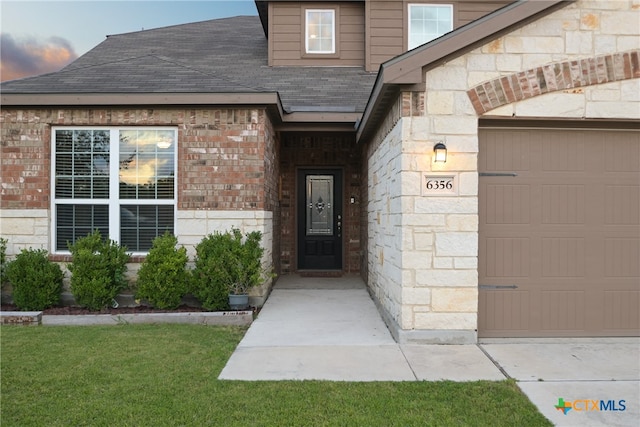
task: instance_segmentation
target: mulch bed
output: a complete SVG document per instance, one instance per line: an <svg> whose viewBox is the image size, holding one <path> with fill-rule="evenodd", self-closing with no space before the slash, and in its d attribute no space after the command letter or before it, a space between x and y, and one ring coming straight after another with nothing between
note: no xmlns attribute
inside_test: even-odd
<svg viewBox="0 0 640 427"><path fill-rule="evenodd" d="M67 306L53 307L42 310L44 315L74 315L97 314L110 314L114 315L123 314L160 313L187 312L207 312L208 310L201 308L183 305L173 310L163 310L147 306L127 307L123 307L103 309L99 311L92 311L85 308ZM22 311L14 305L6 304L1 304L0 309L2 311Z"/></svg>
<svg viewBox="0 0 640 427"><path fill-rule="evenodd" d="M182 305L175 309L169 310L158 309L148 306L125 307L111 308L107 308L97 311L93 311L80 307L65 306L53 307L42 310L43 315L85 315L108 314L114 315L125 314L163 313L206 312L212 312L200 307L194 307L186 305ZM10 304L1 304L0 311L22 311L17 306ZM254 315L258 314L261 308L253 307L249 307L247 311L253 311Z"/></svg>

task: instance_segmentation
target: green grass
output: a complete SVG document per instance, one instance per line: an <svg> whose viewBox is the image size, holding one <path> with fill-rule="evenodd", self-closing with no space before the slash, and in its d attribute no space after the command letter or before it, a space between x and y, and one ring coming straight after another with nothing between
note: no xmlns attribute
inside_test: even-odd
<svg viewBox="0 0 640 427"><path fill-rule="evenodd" d="M308 381L257 382L221 381L216 378L244 333L244 329L195 325L121 325L101 327L1 327L1 383L0 422L2 426L219 426L422 426L426 425L493 426L535 426L550 425L511 381L458 383L450 382L380 382L364 383Z"/></svg>

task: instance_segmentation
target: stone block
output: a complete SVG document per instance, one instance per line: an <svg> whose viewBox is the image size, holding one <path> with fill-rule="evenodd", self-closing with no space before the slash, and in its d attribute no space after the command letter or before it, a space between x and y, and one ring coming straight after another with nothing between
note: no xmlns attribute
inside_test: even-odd
<svg viewBox="0 0 640 427"><path fill-rule="evenodd" d="M507 53L519 53L526 54L534 52L544 52L548 54L559 53L564 53L565 41L561 35L555 36L531 36L527 35L522 37L514 36L509 36L505 37L505 45Z"/></svg>
<svg viewBox="0 0 640 427"><path fill-rule="evenodd" d="M430 231L426 232L420 231L415 231L413 235L414 235L414 249L423 251L426 250L433 251L433 233Z"/></svg>
<svg viewBox="0 0 640 427"><path fill-rule="evenodd" d="M458 312L473 313L477 312L478 302L478 293L477 288L435 288L431 290L431 307L433 312Z"/></svg>
<svg viewBox="0 0 640 427"><path fill-rule="evenodd" d="M26 214L22 217L6 217L2 218L0 231L3 236L18 235L33 234L35 221L34 218L30 218L28 214Z"/></svg>
<svg viewBox="0 0 640 427"><path fill-rule="evenodd" d="M640 79L629 80L620 82L620 96L622 101L640 102ZM640 110L636 107L636 111L640 114Z"/></svg>
<svg viewBox="0 0 640 427"><path fill-rule="evenodd" d="M515 103L515 111L517 116L528 117L553 117L582 118L585 114L585 98L583 93L573 93L555 92L538 96L522 101Z"/></svg>
<svg viewBox="0 0 640 427"><path fill-rule="evenodd" d="M640 109L638 106L637 102L591 102L587 104L585 116L588 118L620 118L635 119L640 118Z"/></svg>
<svg viewBox="0 0 640 427"><path fill-rule="evenodd" d="M420 196L421 192L422 174L419 172L408 172L404 171L406 172L402 172L402 189L400 194L404 196Z"/></svg>
<svg viewBox="0 0 640 427"><path fill-rule="evenodd" d="M476 232L438 232L435 236L435 240L436 256L476 256L478 252L478 236Z"/></svg>
<svg viewBox="0 0 640 427"><path fill-rule="evenodd" d="M457 269L477 269L478 267L478 258L476 257L455 257L454 260L454 268Z"/></svg>
<svg viewBox="0 0 640 427"><path fill-rule="evenodd" d="M464 196L466 195L477 196L478 192L478 174L475 172L464 172L459 174L458 191L459 195Z"/></svg>
<svg viewBox="0 0 640 427"><path fill-rule="evenodd" d="M453 269L454 267L453 257L446 257L438 256L433 258L433 267L436 269Z"/></svg>
<svg viewBox="0 0 640 427"><path fill-rule="evenodd" d="M404 287L402 290L402 302L403 306L420 305L425 306L431 304L431 289L427 288Z"/></svg>
<svg viewBox="0 0 640 427"><path fill-rule="evenodd" d="M415 212L414 216L419 217L412 220L416 221L413 225L427 225L417 223L424 214L443 214L443 220L442 224L444 224L444 214L477 214L478 204L477 197L424 197L415 200Z"/></svg>
<svg viewBox="0 0 640 427"><path fill-rule="evenodd" d="M449 115L454 113L453 107L454 105L454 97L453 92L449 91L435 91L437 92L430 93L427 97L427 114L444 115Z"/></svg>
<svg viewBox="0 0 640 427"><path fill-rule="evenodd" d="M426 74L426 87L429 92L436 90L460 90L465 91L467 90L466 83L466 77L467 71L465 66L454 66L452 63L447 66L439 67L429 71Z"/></svg>
<svg viewBox="0 0 640 427"><path fill-rule="evenodd" d="M594 55L600 55L609 54L612 52L616 51L616 47L618 39L615 35L594 35ZM626 48L621 50L627 50Z"/></svg>
<svg viewBox="0 0 640 427"><path fill-rule="evenodd" d="M40 325L42 322L42 312L38 311L0 311L0 317L2 325L23 325L27 326L34 325Z"/></svg>
<svg viewBox="0 0 640 427"><path fill-rule="evenodd" d="M496 66L499 71L504 72L520 72L522 69L522 56L517 54L505 54L499 55L496 59Z"/></svg>
<svg viewBox="0 0 640 427"><path fill-rule="evenodd" d="M478 281L477 270L449 270L417 269L415 272L415 281L417 286L428 287L477 287Z"/></svg>
<svg viewBox="0 0 640 427"><path fill-rule="evenodd" d="M623 35L638 35L638 23L640 19L640 13L636 10L627 11L608 11L600 13L600 29L602 34L609 34L618 36Z"/></svg>
<svg viewBox="0 0 640 427"><path fill-rule="evenodd" d="M408 213L404 215L403 221L405 226L444 226L446 218L444 214L438 213L431 214L429 213L416 213L412 214ZM416 199L415 204L421 202L425 199Z"/></svg>
<svg viewBox="0 0 640 427"><path fill-rule="evenodd" d="M423 268L432 264L432 253L428 251L414 251L406 250L402 252L402 268L414 269Z"/></svg>
<svg viewBox="0 0 640 427"><path fill-rule="evenodd" d="M446 219L446 223L447 229L454 231L478 231L478 216L475 214L454 214L452 215L448 215Z"/></svg>
<svg viewBox="0 0 640 427"><path fill-rule="evenodd" d="M496 59L497 55L487 52L480 53L470 53L467 57L467 61L468 69L476 71L496 71Z"/></svg>
<svg viewBox="0 0 640 427"><path fill-rule="evenodd" d="M592 34L585 32L575 31L573 32L567 32L566 37L566 51L568 54L587 55L592 54L593 50L593 41Z"/></svg>
<svg viewBox="0 0 640 427"><path fill-rule="evenodd" d="M477 313L431 313L414 313L414 329L440 330L472 330L477 329Z"/></svg>
<svg viewBox="0 0 640 427"><path fill-rule="evenodd" d="M450 116L433 116L434 131L438 134L445 135L449 134L454 135L473 135L477 134L478 120L476 116Z"/></svg>

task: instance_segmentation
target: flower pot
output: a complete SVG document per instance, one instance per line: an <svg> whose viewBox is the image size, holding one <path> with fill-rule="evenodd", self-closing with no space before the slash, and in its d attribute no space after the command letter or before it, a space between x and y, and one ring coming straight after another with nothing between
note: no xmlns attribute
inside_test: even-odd
<svg viewBox="0 0 640 427"><path fill-rule="evenodd" d="M229 294L229 305L231 310L246 310L249 306L249 296L246 294L242 294L238 295L234 294Z"/></svg>

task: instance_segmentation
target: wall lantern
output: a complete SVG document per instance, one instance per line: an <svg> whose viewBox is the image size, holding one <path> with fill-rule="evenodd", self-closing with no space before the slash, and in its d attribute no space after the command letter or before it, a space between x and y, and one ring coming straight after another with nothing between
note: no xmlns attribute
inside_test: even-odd
<svg viewBox="0 0 640 427"><path fill-rule="evenodd" d="M438 142L434 147L434 162L446 162L447 156L447 149L444 143L440 142Z"/></svg>

